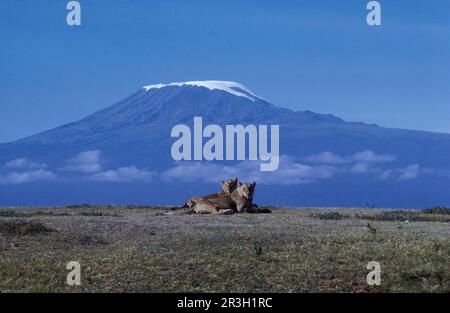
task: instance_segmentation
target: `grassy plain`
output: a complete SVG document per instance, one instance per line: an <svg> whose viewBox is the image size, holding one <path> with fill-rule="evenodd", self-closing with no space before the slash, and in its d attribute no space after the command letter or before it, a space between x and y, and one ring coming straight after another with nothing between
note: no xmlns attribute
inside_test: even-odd
<svg viewBox="0 0 450 313"><path fill-rule="evenodd" d="M194 215L155 206L97 206L83 205L51 208L0 208L0 292L450 292L450 217L445 210L432 212L378 210L374 209L324 209L312 208L294 209L271 207L272 214L198 215ZM66 281L67 271L66 266L69 261L78 261L81 265L81 286L67 286ZM369 271L366 267L369 261L378 261L381 265L381 286L369 286L365 278Z"/></svg>

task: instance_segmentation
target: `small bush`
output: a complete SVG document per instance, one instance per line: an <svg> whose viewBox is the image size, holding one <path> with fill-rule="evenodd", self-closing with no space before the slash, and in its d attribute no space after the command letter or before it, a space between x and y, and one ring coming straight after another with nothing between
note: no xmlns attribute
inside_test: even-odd
<svg viewBox="0 0 450 313"><path fill-rule="evenodd" d="M86 208L93 207L89 204L84 203L82 204L74 204L66 205L65 207L69 209L73 209Z"/></svg>
<svg viewBox="0 0 450 313"><path fill-rule="evenodd" d="M119 217L119 215L115 213L105 213L98 211L84 211L74 215L84 216L93 217Z"/></svg>
<svg viewBox="0 0 450 313"><path fill-rule="evenodd" d="M416 214L420 213L419 211L407 210L389 210L383 213L397 214L400 215L405 215Z"/></svg>
<svg viewBox="0 0 450 313"><path fill-rule="evenodd" d="M11 210L6 210L4 211L0 210L0 217L14 217L23 218L39 216L70 216L70 214L65 212L58 212L56 213L52 211L28 211L28 210L23 212Z"/></svg>
<svg viewBox="0 0 450 313"><path fill-rule="evenodd" d="M257 257L261 257L263 253L263 250L261 246L257 243L255 243L254 246L255 256Z"/></svg>
<svg viewBox="0 0 450 313"><path fill-rule="evenodd" d="M83 216L94 216L92 217L100 216L104 216L104 213L100 212L93 211L91 212L86 211L78 213L78 215Z"/></svg>
<svg viewBox="0 0 450 313"><path fill-rule="evenodd" d="M322 220L339 220L345 218L346 218L346 216L341 214L338 212L328 212L324 213L320 213L313 216L316 217Z"/></svg>
<svg viewBox="0 0 450 313"><path fill-rule="evenodd" d="M428 214L435 214L450 215L450 208L444 207L435 207L431 208L423 209L422 212Z"/></svg>
<svg viewBox="0 0 450 313"><path fill-rule="evenodd" d="M21 221L0 221L0 233L6 235L15 235L19 236L26 235L33 235L52 232L55 230L49 228L41 223L37 222Z"/></svg>
<svg viewBox="0 0 450 313"><path fill-rule="evenodd" d="M24 217L29 216L26 214L21 212L11 211L13 210L9 210L7 211L0 211L0 217Z"/></svg>
<svg viewBox="0 0 450 313"><path fill-rule="evenodd" d="M412 212L404 211L400 213L402 211L394 212L388 211L390 212L384 212L374 215L364 215L356 216L361 219L380 221L392 221L403 222L407 221L412 222L450 222L450 218L447 218L439 216L425 216L420 214L420 212Z"/></svg>
<svg viewBox="0 0 450 313"><path fill-rule="evenodd" d="M419 271L405 272L400 272L399 277L406 283L412 283L416 284L421 282L426 281L430 284L439 286L443 286L444 281L448 281L448 275L445 271L433 270L417 270Z"/></svg>
<svg viewBox="0 0 450 313"><path fill-rule="evenodd" d="M88 235L84 234L80 234L77 236L72 236L65 238L65 242L66 242L72 245L91 246L105 245L109 243L102 237Z"/></svg>

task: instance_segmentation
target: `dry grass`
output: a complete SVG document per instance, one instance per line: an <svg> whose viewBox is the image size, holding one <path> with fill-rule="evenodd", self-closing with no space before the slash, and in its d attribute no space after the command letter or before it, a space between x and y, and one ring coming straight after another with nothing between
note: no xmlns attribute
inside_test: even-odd
<svg viewBox="0 0 450 313"><path fill-rule="evenodd" d="M434 219L425 221L409 219L409 224L402 220L376 218L392 211L366 210L286 209L271 207L273 214L238 214L229 216L211 215L187 215L161 207L114 206L94 207L85 205L60 208L12 209L0 209L0 222L5 223L16 223L20 221L42 225L54 232L8 233L0 232L0 291L53 292L109 292L114 291L137 292L374 292L449 292L450 224L441 219L442 214L431 214ZM82 269L82 286L72 287L66 285L66 264L73 260L80 262ZM366 282L368 261L379 261L382 267L382 286L368 286ZM375 236L367 230L368 221L377 230ZM402 211L394 214L421 215L430 213L406 213Z"/></svg>

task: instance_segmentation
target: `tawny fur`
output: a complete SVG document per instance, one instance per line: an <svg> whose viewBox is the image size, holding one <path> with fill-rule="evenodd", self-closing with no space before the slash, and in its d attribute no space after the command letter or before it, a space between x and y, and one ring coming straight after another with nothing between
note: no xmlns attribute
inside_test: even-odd
<svg viewBox="0 0 450 313"><path fill-rule="evenodd" d="M223 211L229 211L241 213L244 212L251 211L253 207L252 201L256 183L254 182L252 183L247 183L245 184L239 183L239 187L231 193L231 194L210 199L202 199L198 201L193 200L193 204L191 208L193 212L202 214L209 213L219 213Z"/></svg>
<svg viewBox="0 0 450 313"><path fill-rule="evenodd" d="M205 196L196 196L192 197L186 201L184 205L180 208L191 208L194 204L203 200L208 200L217 198L230 195L232 192L236 190L238 182L237 178L233 179L223 180L221 182L222 189L217 193Z"/></svg>
<svg viewBox="0 0 450 313"><path fill-rule="evenodd" d="M235 212L231 209L228 209L219 205L215 204L208 200L202 200L195 202L190 209L190 213L205 214L232 214Z"/></svg>

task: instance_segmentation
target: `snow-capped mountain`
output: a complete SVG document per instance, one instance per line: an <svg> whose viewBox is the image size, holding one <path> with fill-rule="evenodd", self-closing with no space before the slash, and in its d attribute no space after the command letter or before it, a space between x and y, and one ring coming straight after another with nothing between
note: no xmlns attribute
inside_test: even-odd
<svg viewBox="0 0 450 313"><path fill-rule="evenodd" d="M258 185L256 197L258 202L298 206L358 206L419 207L435 205L450 205L450 135L425 132L385 128L361 123L348 123L337 117L305 111L294 111L273 105L241 84L221 81L194 81L145 86L127 98L78 121L10 143L0 145L0 205L41 204L59 204L81 202L179 204L189 195L213 192L217 189L219 179L230 176L238 176L245 180L256 180ZM261 173L253 163L248 161L174 162L170 153L174 139L170 136L172 127L178 124L192 125L194 116L202 116L204 124L215 124L223 126L227 124L280 124L280 169L272 173Z"/></svg>

